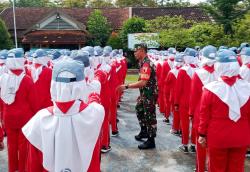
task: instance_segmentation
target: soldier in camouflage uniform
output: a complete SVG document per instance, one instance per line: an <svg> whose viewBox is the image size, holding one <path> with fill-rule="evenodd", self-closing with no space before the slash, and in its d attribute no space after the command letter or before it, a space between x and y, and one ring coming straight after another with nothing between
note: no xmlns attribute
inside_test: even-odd
<svg viewBox="0 0 250 172"><path fill-rule="evenodd" d="M147 141L146 141L138 146L139 149L148 149L155 148L155 141L154 139L156 136L157 127L156 112L157 90L156 74L154 65L149 59L147 56L147 46L144 44L139 44L135 46L135 56L139 61L139 68L140 66L139 77L138 82L126 85L122 85L119 87L120 91L130 88L139 88L140 92L140 95L137 100L136 108L136 112L137 116L141 129L140 133L139 134L135 136L135 140L142 141L143 138L147 138Z"/></svg>

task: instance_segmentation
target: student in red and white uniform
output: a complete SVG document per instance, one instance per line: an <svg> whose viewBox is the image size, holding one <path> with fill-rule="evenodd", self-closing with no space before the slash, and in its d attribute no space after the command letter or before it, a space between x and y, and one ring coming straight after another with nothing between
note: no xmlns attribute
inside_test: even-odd
<svg viewBox="0 0 250 172"><path fill-rule="evenodd" d="M250 143L250 98L250 84L246 81L239 78L239 71L240 67L237 61L235 53L229 50L222 50L217 53L216 58L217 62L215 65L215 69L219 76L218 80L206 85L202 94L200 113L200 121L198 130L199 134L199 143L203 146L208 148L209 163L209 167L208 171L213 172L244 172L244 163L246 150Z"/></svg>
<svg viewBox="0 0 250 172"><path fill-rule="evenodd" d="M53 105L51 99L50 92L50 88L52 76L52 69L48 67L47 66L50 59L45 51L46 50L38 49L33 54L33 63L30 69L30 75L33 80L34 84L34 88L37 90L39 90L37 93L37 101L39 108L39 110Z"/></svg>
<svg viewBox="0 0 250 172"><path fill-rule="evenodd" d="M190 125L189 116L189 104L190 94L191 84L191 80L196 69L197 71L198 67L197 64L198 62L197 51L191 48L187 48L184 52L184 58L185 64L179 71L178 76L176 82L176 86L174 102L176 111L178 110L180 114L181 125L182 137L182 145L179 146L179 149L185 153L188 153L189 135L189 123ZM190 152L195 152L195 134L193 129L192 128L191 141Z"/></svg>
<svg viewBox="0 0 250 172"><path fill-rule="evenodd" d="M120 59L122 67L121 71L122 69L122 74L121 79L122 77L122 83L120 84L124 84L125 82L126 75L127 71L127 61L125 57L123 55L123 50L121 49L120 48L119 53Z"/></svg>
<svg viewBox="0 0 250 172"><path fill-rule="evenodd" d="M241 52L243 48L248 47L250 47L249 43L244 42L246 43L241 43L240 48L239 46L238 51L237 60L240 66L242 66L243 63L242 60L240 52Z"/></svg>
<svg viewBox="0 0 250 172"><path fill-rule="evenodd" d="M110 111L110 122L112 133L111 137L112 136L115 137L119 135L119 133L117 123L117 112L118 96L118 92L115 91L119 83L116 68L117 70L117 64L116 60L117 52L118 51L114 50L110 53L111 62L110 63L111 70L110 68L109 76L109 80L110 94L111 98Z"/></svg>
<svg viewBox="0 0 250 172"><path fill-rule="evenodd" d="M163 66L164 60L166 58L167 60L167 57L166 57L164 59L164 57L160 55L160 52L156 52L155 54L155 58L157 59L155 64L156 68L156 73L158 88L158 100L157 100L159 108L160 113L164 115L165 111L164 105L163 92L163 84L162 80L163 81L161 77L162 77Z"/></svg>
<svg viewBox="0 0 250 172"><path fill-rule="evenodd" d="M243 48L240 54L242 61L242 65L240 69L240 77L245 80L249 82L250 84L250 47L246 47L244 48ZM250 149L249 147L246 155L248 157L250 157Z"/></svg>
<svg viewBox="0 0 250 172"><path fill-rule="evenodd" d="M112 90L116 90L117 85L118 87L119 80L118 82L117 69L117 63L116 58L118 50L113 50L110 55L112 59L110 65L111 68L109 74L109 83L110 95L109 95L111 99L110 108L110 114L109 118L112 132L112 136L118 136L119 133L117 123L117 111L118 95L116 91L112 91ZM100 69L101 65L101 57L103 52L101 48L102 47L96 47L94 50L94 52L95 56L94 56L90 59L92 64L95 68L95 70L96 70Z"/></svg>
<svg viewBox="0 0 250 172"><path fill-rule="evenodd" d="M8 54L8 50L4 50L0 51L0 76L4 73L8 72L7 71L6 65L6 61Z"/></svg>
<svg viewBox="0 0 250 172"><path fill-rule="evenodd" d="M0 103L0 151L4 149L4 142L3 144L4 136L3 121L3 104L1 100ZM7 50L4 50L0 51L0 76L7 72L7 70L6 65L5 65L8 54L8 51Z"/></svg>
<svg viewBox="0 0 250 172"><path fill-rule="evenodd" d="M100 102L99 96L100 90L93 90L94 92L88 96L89 102L87 103L81 101L82 96L84 96L84 92L86 91L83 65L75 60L67 59L55 64L52 77L51 92L54 106L39 111L22 129L25 136L29 142L29 149L27 162L28 172L43 172L48 171L52 172L63 171L100 172L100 157L100 150L96 152L96 148L104 117L104 108L99 104Z"/></svg>
<svg viewBox="0 0 250 172"><path fill-rule="evenodd" d="M176 81L179 71L179 70L184 64L184 59L183 54L179 53L175 56L174 66L173 64L173 69L170 70L164 83L165 87L163 88L165 89L164 92L165 100L168 101L166 108L166 109L170 111L166 111L166 114L168 114L172 113L173 115L173 123L172 128L170 131L171 134L178 135L180 134L180 118L179 111L175 111L174 106L175 87Z"/></svg>
<svg viewBox="0 0 250 172"><path fill-rule="evenodd" d="M191 119L193 120L193 127L197 133L198 132L199 118L200 102L202 94L202 88L206 85L218 79L214 67L215 62L216 62L215 58L217 50L217 48L213 46L209 45L209 46L204 47L201 52L201 68L195 71L192 80L190 98L189 114ZM201 146L198 142L198 135L196 134L196 172L205 172L206 154L206 149Z"/></svg>
<svg viewBox="0 0 250 172"><path fill-rule="evenodd" d="M26 72L29 73L29 72L26 71L31 71L30 70L31 65L32 67L33 60L32 53L33 53L31 50L30 52L26 52L25 55L25 61L24 65L25 63L25 68Z"/></svg>
<svg viewBox="0 0 250 172"><path fill-rule="evenodd" d="M1 51L0 52L0 76L7 72L8 70L6 66L6 61L8 54L8 50L3 50ZM3 112L2 114L3 105L1 101L0 102L0 124L2 123L3 126L2 120L3 122ZM2 129L4 130L3 127Z"/></svg>
<svg viewBox="0 0 250 172"><path fill-rule="evenodd" d="M86 84L88 88L88 90L93 90L90 88L98 86L96 85L98 85L96 80L94 79L94 75L97 75L102 76L100 82L98 81L101 85L100 86L101 90L100 93L101 103L103 106L105 110L105 115L102 128L100 140L101 151L104 153L109 152L111 149L110 142L109 127L110 97L109 85L108 78L109 72L111 68L106 62L105 60L106 56L104 56L94 57L100 59L98 60L101 65L98 65L98 68L94 71L94 67L90 65L89 57L89 53L86 51L81 50L79 54L73 59L81 61L84 65L84 69ZM104 53L106 49L104 47ZM106 55L109 55L109 51L108 54Z"/></svg>
<svg viewBox="0 0 250 172"><path fill-rule="evenodd" d="M110 114L111 98L110 96L111 92L109 78L110 80L110 75L111 67L109 64L111 59L110 58L110 54L112 50L112 48L108 46L106 47L104 47L103 54L101 58L101 65L98 71L95 72L102 71L105 73L104 82L102 82L101 97L102 105L104 106L105 112L105 116L103 124L101 139L101 144L102 146L101 151L102 153L106 153L110 151L111 150L110 141Z"/></svg>
<svg viewBox="0 0 250 172"><path fill-rule="evenodd" d="M163 67L164 61L167 61L167 57L164 52L159 51L158 53L158 50L155 54L155 55L157 59L156 64L155 62L156 69L156 73L158 88L158 100L157 100L159 108L160 113L164 116L165 116L165 106L163 92L164 88L164 84L163 81L164 81L162 77L165 77L165 75L163 75L163 69L164 71ZM165 70L169 70L166 68L165 66Z"/></svg>
<svg viewBox="0 0 250 172"><path fill-rule="evenodd" d="M165 95L165 87L167 86L165 82L169 72L173 67L174 60L176 52L176 49L174 48L169 48L168 50L168 54L164 54L164 52L163 50L163 55L167 57L164 61L162 67L161 78L162 86L163 92L162 90L163 95ZM164 112L165 119L163 121L170 125L169 117L170 115L170 109L166 109L170 107L169 104L169 100L167 100L165 96L163 96L162 97L163 100L162 104Z"/></svg>
<svg viewBox="0 0 250 172"><path fill-rule="evenodd" d="M63 58L62 54L58 51L56 50L54 50L50 52L49 55L49 56L51 59L49 62L48 66L53 69L53 67L56 63L61 61Z"/></svg>
<svg viewBox="0 0 250 172"><path fill-rule="evenodd" d="M0 87L1 91L0 95L3 102L3 119L4 125L7 135L8 158L8 162L9 172L17 172L15 171L24 172L25 170L25 166L27 155L27 141L20 130L37 111L36 102L36 96L35 92L34 85L31 78L25 73L24 64L24 53L22 49L13 49L8 52L8 57L6 61L6 67L8 68L8 72L3 74L0 79Z"/></svg>
<svg viewBox="0 0 250 172"><path fill-rule="evenodd" d="M241 78L249 82L250 84L250 47L245 47L247 48L243 48L240 54L241 56L241 60L242 58L243 65L241 66L240 73Z"/></svg>
<svg viewBox="0 0 250 172"><path fill-rule="evenodd" d="M126 59L123 55L123 51L121 50L122 49L118 50L118 53L116 57L118 64L117 70L118 72L117 71L118 78L119 82L118 80L118 85L120 85L124 84L126 76L127 68L127 64ZM121 95L122 97L123 92L119 92L118 95L118 102L117 106L119 107L119 102L121 99Z"/></svg>

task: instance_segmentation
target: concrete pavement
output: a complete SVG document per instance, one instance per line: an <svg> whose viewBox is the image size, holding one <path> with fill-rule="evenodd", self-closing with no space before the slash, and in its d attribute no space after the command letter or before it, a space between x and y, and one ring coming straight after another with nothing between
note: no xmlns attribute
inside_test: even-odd
<svg viewBox="0 0 250 172"><path fill-rule="evenodd" d="M140 151L137 147L140 142L135 141L134 135L138 134L139 130L139 125L136 116L134 108L136 99L138 95L138 90L127 90L124 95L121 104L121 108L118 109L118 117L120 120L118 127L120 132L118 137L111 137L111 141L112 151L106 154L102 154L102 172L192 172L195 167L195 154L184 154L178 150L178 146L182 140L178 137L174 136L169 133L170 128L171 127L162 122L163 116L158 113L157 117L158 123L158 128L156 142L156 149L152 150L148 150ZM0 152L0 172L7 172L7 153L5 148L5 151ZM246 172L250 171L250 160L246 160L245 171Z"/></svg>

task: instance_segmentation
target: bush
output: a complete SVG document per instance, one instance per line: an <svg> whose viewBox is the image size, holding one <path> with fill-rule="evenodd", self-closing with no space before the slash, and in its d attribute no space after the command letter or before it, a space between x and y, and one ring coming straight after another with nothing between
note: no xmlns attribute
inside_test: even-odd
<svg viewBox="0 0 250 172"><path fill-rule="evenodd" d="M133 17L131 18L124 22L124 23L120 32L120 35L119 33L123 46L123 47L127 48L128 44L128 34L133 33L141 33L145 32L145 20L142 18L137 17Z"/></svg>
<svg viewBox="0 0 250 172"><path fill-rule="evenodd" d="M122 49L123 48L121 39L120 38L117 33L115 33L113 32L110 36L108 41L107 44L108 45L112 47L114 49Z"/></svg>
<svg viewBox="0 0 250 172"><path fill-rule="evenodd" d="M158 41L160 43L161 47L166 47L164 48L170 47L174 47L178 49L182 49L186 47L193 47L195 44L194 40L190 35L189 29L181 28L177 30L175 29L170 29L162 31L159 36L160 37Z"/></svg>

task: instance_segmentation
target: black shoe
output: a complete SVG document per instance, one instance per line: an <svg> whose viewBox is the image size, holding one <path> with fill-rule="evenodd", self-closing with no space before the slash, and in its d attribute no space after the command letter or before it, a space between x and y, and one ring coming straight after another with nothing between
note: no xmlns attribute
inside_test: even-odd
<svg viewBox="0 0 250 172"><path fill-rule="evenodd" d="M168 119L164 119L163 122L164 122L168 125L170 125L170 120Z"/></svg>
<svg viewBox="0 0 250 172"><path fill-rule="evenodd" d="M191 145L189 148L189 152L192 153L196 153L196 149L194 145Z"/></svg>
<svg viewBox="0 0 250 172"><path fill-rule="evenodd" d="M189 146L181 145L179 146L179 150L180 150L186 154L189 153L188 148L188 147Z"/></svg>
<svg viewBox="0 0 250 172"><path fill-rule="evenodd" d="M246 158L250 158L250 151L247 151L246 156Z"/></svg>
<svg viewBox="0 0 250 172"><path fill-rule="evenodd" d="M173 129L172 130L171 128L170 133L176 136L179 136L180 133L177 131Z"/></svg>
<svg viewBox="0 0 250 172"><path fill-rule="evenodd" d="M106 153L112 150L111 146L105 147L106 146L102 147L101 151L102 153Z"/></svg>
<svg viewBox="0 0 250 172"><path fill-rule="evenodd" d="M4 150L4 142L0 142L0 151Z"/></svg>
<svg viewBox="0 0 250 172"><path fill-rule="evenodd" d="M112 135L110 136L114 137L117 137L119 135L119 131L112 131Z"/></svg>
<svg viewBox="0 0 250 172"><path fill-rule="evenodd" d="M148 138L148 140L143 143L139 145L138 144L138 148L142 150L149 149L154 149L155 147L155 143L154 138Z"/></svg>
<svg viewBox="0 0 250 172"><path fill-rule="evenodd" d="M141 127L141 130L139 134L135 136L135 139L138 141L142 141L142 139L144 139L148 138L147 128L145 127Z"/></svg>
<svg viewBox="0 0 250 172"><path fill-rule="evenodd" d="M142 139L144 139L148 138L148 134L143 132L140 132L139 134L135 136L135 139L138 141L142 141Z"/></svg>
<svg viewBox="0 0 250 172"><path fill-rule="evenodd" d="M178 135L181 139L182 137L182 131L179 131L179 135Z"/></svg>

